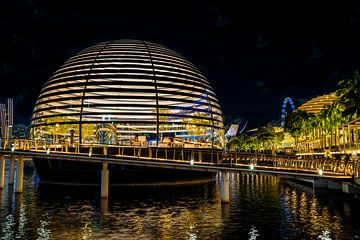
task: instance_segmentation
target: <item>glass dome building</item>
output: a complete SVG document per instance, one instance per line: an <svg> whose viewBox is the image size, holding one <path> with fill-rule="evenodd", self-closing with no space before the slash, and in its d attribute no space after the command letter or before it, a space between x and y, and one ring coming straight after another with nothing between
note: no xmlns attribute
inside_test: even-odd
<svg viewBox="0 0 360 240"><path fill-rule="evenodd" d="M208 81L194 65L181 55L161 45L143 41L133 40L120 40L100 43L84 50L67 60L52 76L45 84L34 107L31 125L31 138L57 142L71 142L85 144L93 143L106 144L169 147L200 148L216 148L220 149L224 147L224 130L222 112L216 96Z"/></svg>

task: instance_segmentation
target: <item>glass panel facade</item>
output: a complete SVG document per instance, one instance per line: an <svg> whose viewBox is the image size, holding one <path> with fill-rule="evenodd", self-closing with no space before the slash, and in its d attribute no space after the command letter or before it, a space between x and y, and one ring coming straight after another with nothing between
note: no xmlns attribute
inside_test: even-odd
<svg viewBox="0 0 360 240"><path fill-rule="evenodd" d="M43 88L34 108L32 119L32 137L36 139L45 139L49 141L63 141L87 143L169 147L224 148L224 142L223 119L220 106L214 92L206 79L195 66L179 54L161 45L142 41L130 40L118 40L99 44L84 50L67 61L60 69L56 71Z"/></svg>

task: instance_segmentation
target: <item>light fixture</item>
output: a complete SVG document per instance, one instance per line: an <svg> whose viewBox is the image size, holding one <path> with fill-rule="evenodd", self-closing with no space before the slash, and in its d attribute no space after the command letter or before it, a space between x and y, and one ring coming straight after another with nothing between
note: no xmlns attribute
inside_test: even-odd
<svg viewBox="0 0 360 240"><path fill-rule="evenodd" d="M319 175L323 175L323 170L321 169L319 169L318 173L319 171Z"/></svg>
<svg viewBox="0 0 360 240"><path fill-rule="evenodd" d="M191 159L190 161L190 165L194 165L194 159Z"/></svg>
<svg viewBox="0 0 360 240"><path fill-rule="evenodd" d="M48 148L46 152L48 155L50 152L50 148Z"/></svg>
<svg viewBox="0 0 360 240"><path fill-rule="evenodd" d="M250 164L250 169L253 170L254 168L254 164Z"/></svg>

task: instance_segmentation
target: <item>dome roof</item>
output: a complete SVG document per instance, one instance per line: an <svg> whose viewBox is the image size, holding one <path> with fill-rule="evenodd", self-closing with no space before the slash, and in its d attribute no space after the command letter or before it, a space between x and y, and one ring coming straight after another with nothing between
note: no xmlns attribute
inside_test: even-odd
<svg viewBox="0 0 360 240"><path fill-rule="evenodd" d="M32 118L32 137L37 138L59 140L65 140L83 143L93 143L130 144L137 142L149 143L153 141L162 143L165 138L175 139L190 147L196 145L202 147L216 146L223 147L223 120L220 106L215 94L209 83L197 68L181 55L161 45L143 41L131 40L119 40L100 43L84 50L72 57L61 66L45 84L35 105Z"/></svg>

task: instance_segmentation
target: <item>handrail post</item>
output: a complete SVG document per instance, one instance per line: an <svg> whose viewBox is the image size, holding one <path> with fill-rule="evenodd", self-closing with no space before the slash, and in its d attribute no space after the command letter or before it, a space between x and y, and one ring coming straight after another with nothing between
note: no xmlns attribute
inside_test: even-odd
<svg viewBox="0 0 360 240"><path fill-rule="evenodd" d="M92 155L92 151L93 153L92 149L93 150L92 144L89 148L89 157L93 156Z"/></svg>
<svg viewBox="0 0 360 240"><path fill-rule="evenodd" d="M148 149L148 154L149 158L152 158L152 149L150 146Z"/></svg>
<svg viewBox="0 0 360 240"><path fill-rule="evenodd" d="M108 150L107 147L108 146L103 146L103 154L106 158L108 152L106 151Z"/></svg>

